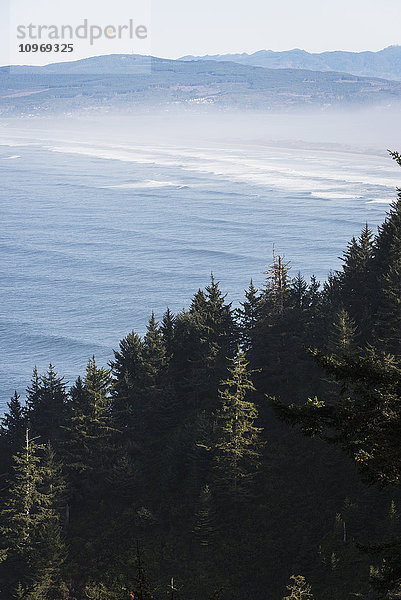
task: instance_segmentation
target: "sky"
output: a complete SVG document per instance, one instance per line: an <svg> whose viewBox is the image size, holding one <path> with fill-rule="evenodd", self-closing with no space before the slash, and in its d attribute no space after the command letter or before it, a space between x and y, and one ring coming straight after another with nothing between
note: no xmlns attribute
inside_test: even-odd
<svg viewBox="0 0 401 600"><path fill-rule="evenodd" d="M330 2L322 0L249 0L242 2L235 0L129 0L69 0L65 3L48 0L1 0L0 13L0 64L44 64L55 61L53 55L23 54L19 52L16 28L18 24L81 24L86 17L92 25L124 24L133 18L135 25L144 24L148 29L148 39L97 40L94 44L79 39L74 45L74 51L58 59L69 60L103 54L131 52L173 58L189 54L195 55L244 52L250 53L264 48L279 51L298 48L313 52L336 50L360 51L367 50L376 51L393 44L401 44L401 0L337 0Z"/></svg>

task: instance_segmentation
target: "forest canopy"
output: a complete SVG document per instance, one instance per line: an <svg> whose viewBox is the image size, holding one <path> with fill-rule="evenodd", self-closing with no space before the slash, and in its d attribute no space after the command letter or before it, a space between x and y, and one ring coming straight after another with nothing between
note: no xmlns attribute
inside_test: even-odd
<svg viewBox="0 0 401 600"><path fill-rule="evenodd" d="M144 337L133 330L120 343L109 365L100 366L92 356L85 371L70 387L52 364L42 375L35 369L24 402L16 391L0 426L0 594L3 599L51 600L176 598L227 600L299 598L342 600L353 598L399 598L401 593L401 530L400 525L401 435L401 190L376 235L366 225L344 250L341 270L330 273L324 284L293 273L282 256L274 254L261 290L250 283L240 308L234 309L212 275L209 285L195 293L189 307L174 315L168 308L159 322L152 312ZM399 153L391 156L401 165Z"/></svg>

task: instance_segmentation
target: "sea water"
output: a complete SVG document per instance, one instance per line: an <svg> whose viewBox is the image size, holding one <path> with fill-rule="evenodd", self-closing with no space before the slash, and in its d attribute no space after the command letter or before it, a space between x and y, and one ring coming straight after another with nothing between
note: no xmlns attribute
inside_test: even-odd
<svg viewBox="0 0 401 600"><path fill-rule="evenodd" d="M292 276L300 270L307 278L313 273L323 282L329 270L341 268L340 257L348 242L368 222L374 231L383 219L399 182L399 172L391 160L383 156L328 149L289 148L256 144L242 145L215 143L196 148L171 144L128 144L34 141L3 139L0 146L1 276L0 334L2 354L0 370L0 412L15 389L24 396L34 365L43 373L51 362L70 385L83 372L88 358L94 354L99 364L106 366L119 342L132 328L143 335L152 309L160 320L167 306L175 313L188 305L195 290L208 284L211 271L234 306L238 305L251 278L257 286L263 286L265 268L271 262L273 247L290 262Z"/></svg>

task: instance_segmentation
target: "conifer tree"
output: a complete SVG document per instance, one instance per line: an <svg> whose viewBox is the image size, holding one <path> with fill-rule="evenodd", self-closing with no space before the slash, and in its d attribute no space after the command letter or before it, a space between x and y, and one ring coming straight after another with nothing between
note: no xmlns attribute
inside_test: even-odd
<svg viewBox="0 0 401 600"><path fill-rule="evenodd" d="M25 436L26 426L26 418L25 409L21 404L19 396L16 391L8 404L8 410L2 419L1 428L1 436L6 444L7 452L14 456L21 447Z"/></svg>
<svg viewBox="0 0 401 600"><path fill-rule="evenodd" d="M218 415L218 428L217 439L214 447L217 478L216 484L220 489L236 498L247 494L252 480L257 472L261 457L263 445L260 435L262 429L256 426L258 412L256 407L249 397L255 390L247 370L247 364L243 350L239 346L237 355L232 361L232 366L229 370L230 378L222 382L219 392L221 406Z"/></svg>
<svg viewBox="0 0 401 600"><path fill-rule="evenodd" d="M114 360L110 362L113 378L113 386L111 392L113 399L113 404L112 408L114 420L123 434L123 439L128 445L134 436L134 432L138 429L138 414L141 404L140 400L141 382L143 377L142 368L142 361L143 343L139 335L133 331L120 342L118 351L114 351Z"/></svg>
<svg viewBox="0 0 401 600"><path fill-rule="evenodd" d="M84 382L79 379L71 392L72 401L70 408L71 412L69 424L66 428L68 432L67 456L68 464L75 487L85 487L86 494L93 495L98 493L106 474L111 467L113 451L112 439L116 432L112 411L112 405L113 401L110 394L112 386L112 381L110 371L102 367L98 367L94 357L88 360Z"/></svg>
<svg viewBox="0 0 401 600"><path fill-rule="evenodd" d="M290 279L288 274L289 270L289 264L284 262L284 258L280 255L277 256L273 247L273 261L272 263L266 272L266 284L263 294L263 298L268 310L275 314L279 315L283 314L286 301L289 293Z"/></svg>
<svg viewBox="0 0 401 600"><path fill-rule="evenodd" d="M290 290L290 295L293 303L296 308L300 310L304 309L308 306L309 302L308 291L308 285L303 277L299 271L292 283Z"/></svg>
<svg viewBox="0 0 401 600"><path fill-rule="evenodd" d="M306 582L305 577L298 575L299 576L292 575L290 578L290 582L287 587L288 595L283 598L283 600L313 600L313 595L311 590L311 586Z"/></svg>
<svg viewBox="0 0 401 600"><path fill-rule="evenodd" d="M216 530L214 520L214 511L212 493L209 485L205 484L202 489L199 496L198 507L195 516L194 532L202 549L208 548L212 545Z"/></svg>
<svg viewBox="0 0 401 600"><path fill-rule="evenodd" d="M379 339L383 350L398 355L401 351L401 231L401 189L398 189L398 198L391 206L384 223L379 228L378 235L375 242L375 253L373 263L373 271L377 292L374 296L377 317L377 321L374 332L374 337ZM394 160L401 166L399 153L390 153Z"/></svg>
<svg viewBox="0 0 401 600"><path fill-rule="evenodd" d="M144 337L142 355L142 367L144 380L143 384L146 390L156 387L160 381L162 375L163 375L166 364L166 349L163 342L163 335L158 323L155 318L153 310L151 317L147 326L147 331Z"/></svg>
<svg viewBox="0 0 401 600"><path fill-rule="evenodd" d="M174 314L173 314L168 307L162 319L161 330L163 338L163 343L165 348L166 356L166 360L168 364L174 350L174 335L175 323L176 319Z"/></svg>
<svg viewBox="0 0 401 600"><path fill-rule="evenodd" d="M210 283L206 288L206 318L205 323L209 333L209 339L212 344L216 344L218 351L218 357L222 358L223 364L221 368L225 368L225 359L234 355L235 347L236 329L232 311L231 303L226 303L226 296L220 291L219 283L215 281L213 274L211 274L211 279ZM219 364L215 365L219 370Z"/></svg>
<svg viewBox="0 0 401 600"><path fill-rule="evenodd" d="M113 392L113 396L117 397L120 401L124 398L127 402L135 389L136 383L141 372L142 341L139 335L132 331L120 342L118 351L114 351L114 359L110 364L114 378Z"/></svg>
<svg viewBox="0 0 401 600"><path fill-rule="evenodd" d="M398 407L401 394L400 376L401 370L399 362L392 357L378 355L372 348L368 355L363 357L348 356L341 358L330 356L316 350L310 351L316 360L331 378L340 384L341 393L335 404L316 399L309 399L303 406L287 405L273 397L272 403L278 416L289 423L300 426L303 433L309 437L319 436L331 443L339 444L356 462L365 481L369 483L384 486L392 484L398 485L401 480L401 449L399 443L398 429L401 422L401 412Z"/></svg>
<svg viewBox="0 0 401 600"><path fill-rule="evenodd" d="M57 375L52 364L50 364L48 372L39 377L36 367L33 373L31 385L27 391L27 414L30 427L35 435L40 436L42 443L50 442L57 447L62 442L67 411L68 397L65 384L63 378Z"/></svg>
<svg viewBox="0 0 401 600"><path fill-rule="evenodd" d="M39 597L39 590L46 591L46 598L56 598L57 589L61 585L60 570L66 557L64 542L61 535L60 512L65 486L60 467L50 446L46 448L31 437L27 428L24 449L14 456L13 475L10 484L8 498L1 512L2 525L0 529L4 562L2 566L6 571L10 586L17 587L18 582L22 588Z"/></svg>
<svg viewBox="0 0 401 600"><path fill-rule="evenodd" d="M352 355L355 349L357 331L358 330L354 322L345 309L341 309L336 318L332 326L332 330L329 339L329 350L341 356L348 356Z"/></svg>
<svg viewBox="0 0 401 600"><path fill-rule="evenodd" d="M212 412L215 407L215 402L218 384L221 379L226 376L227 368L227 358L232 357L237 333L231 304L226 302L226 296L222 294L218 284L212 276L211 283L207 286L205 291L200 290L195 294L189 311L184 311L177 315L175 323L175 335L174 350L170 365L170 376L175 383L176 391L191 419L198 413L204 410Z"/></svg>
<svg viewBox="0 0 401 600"><path fill-rule="evenodd" d="M256 338L258 329L258 323L260 316L260 311L261 297L259 292L251 280L249 287L245 292L245 301L241 304L242 308L237 310L237 313L239 321L239 330L242 347L246 353L251 351L257 344Z"/></svg>
<svg viewBox="0 0 401 600"><path fill-rule="evenodd" d="M374 251L375 251L374 244L373 235L367 223L362 231L358 240L355 237L349 242L348 247L342 259L343 263L342 273L340 275L340 281L342 301L344 307L352 319L357 323L364 333L365 338L368 336L372 317L372 295L374 284L372 271Z"/></svg>

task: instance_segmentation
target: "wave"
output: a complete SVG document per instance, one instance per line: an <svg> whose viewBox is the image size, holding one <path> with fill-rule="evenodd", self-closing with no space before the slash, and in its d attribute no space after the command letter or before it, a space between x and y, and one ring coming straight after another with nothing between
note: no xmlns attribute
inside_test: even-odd
<svg viewBox="0 0 401 600"><path fill-rule="evenodd" d="M12 160L21 158L21 156L19 155L11 155L13 156L3 157L2 160Z"/></svg>
<svg viewBox="0 0 401 600"><path fill-rule="evenodd" d="M350 194L339 192L333 192L327 191L317 192L313 191L315 192L311 192L311 196L315 198L326 199L330 200L333 199L333 200L340 199L340 200L345 199L354 199L359 198L361 197L356 194Z"/></svg>
<svg viewBox="0 0 401 600"><path fill-rule="evenodd" d="M124 162L178 168L184 171L225 179L235 182L261 186L269 186L301 191L312 191L320 194L333 193L333 186L353 184L359 188L363 185L381 186L392 190L396 183L396 175L387 165L370 174L366 174L366 165L362 162L351 169L337 156L329 165L323 160L320 165L316 163L316 153L304 158L302 165L289 167L287 153L282 156L272 156L273 149L262 153L245 154L239 150L235 151L219 150L212 148L200 151L195 149L116 146L71 145L49 146L48 151L88 156L106 160L116 160ZM305 168L305 158L311 163L310 168ZM162 187L160 183L155 184L151 183L148 187ZM132 183L129 187L139 187L139 183ZM293 156L296 162L297 156L295 151ZM129 184L123 184L118 187L124 187ZM342 195L335 198L343 198L346 196Z"/></svg>
<svg viewBox="0 0 401 600"><path fill-rule="evenodd" d="M189 187L182 184L182 183L170 181L146 180L144 181L140 181L120 184L108 186L103 186L104 188L111 189L139 189L154 188L173 187L180 188Z"/></svg>
<svg viewBox="0 0 401 600"><path fill-rule="evenodd" d="M367 201L366 204L391 204L389 203L393 202L394 198L390 198L392 199L378 199Z"/></svg>

